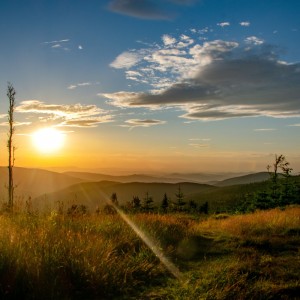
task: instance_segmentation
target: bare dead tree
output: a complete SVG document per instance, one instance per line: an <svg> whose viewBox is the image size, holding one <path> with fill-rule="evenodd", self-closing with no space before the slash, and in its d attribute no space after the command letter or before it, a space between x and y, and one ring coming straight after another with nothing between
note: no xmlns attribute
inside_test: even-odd
<svg viewBox="0 0 300 300"><path fill-rule="evenodd" d="M8 123L9 127L7 144L8 152L8 207L9 211L13 211L14 199L14 187L13 174L13 170L15 159L14 155L15 151L15 147L13 141L13 139L15 131L14 120L15 102L15 98L16 92L12 84L8 83L7 91L7 95L9 102L8 119Z"/></svg>

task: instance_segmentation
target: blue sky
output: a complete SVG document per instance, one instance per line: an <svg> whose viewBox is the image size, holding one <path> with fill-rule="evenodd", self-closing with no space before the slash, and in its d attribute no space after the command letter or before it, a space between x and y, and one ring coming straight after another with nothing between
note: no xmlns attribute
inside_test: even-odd
<svg viewBox="0 0 300 300"><path fill-rule="evenodd" d="M2 117L1 136L1 147L5 149L5 114L8 108L5 99L7 82L11 82L16 89L18 106L16 112L18 139L17 165L48 167L76 167L93 169L153 172L182 171L253 171L264 170L266 165L272 162L275 153L285 155L296 171L300 170L299 140L300 120L300 66L299 62L300 2L295 0L252 1L216 0L160 0L61 1L49 0L32 1L3 0L0 4L1 43L0 54L0 81L1 101L0 112ZM63 151L46 157L36 151L29 139L33 131L45 126L53 126L64 132L67 141Z"/></svg>

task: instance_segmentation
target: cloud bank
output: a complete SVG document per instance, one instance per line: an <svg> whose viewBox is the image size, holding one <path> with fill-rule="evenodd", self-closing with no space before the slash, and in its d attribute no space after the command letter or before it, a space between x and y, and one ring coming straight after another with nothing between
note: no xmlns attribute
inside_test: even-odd
<svg viewBox="0 0 300 300"><path fill-rule="evenodd" d="M151 48L136 50L132 50L133 57L139 57L126 64L117 64L116 60L110 65L115 68L124 69L127 79L150 85L149 90L145 92L131 92L123 91L101 94L108 99L110 104L120 107L143 107L154 109L165 107L180 107L184 113L181 117L189 119L202 120L217 120L240 117L268 116L273 117L291 117L300 116L300 63L288 63L280 60L276 47L268 45L261 39L254 36L250 36L240 43L235 41L215 40L200 43L194 38L184 35L177 37L169 35L162 35L162 45L156 45Z"/></svg>
<svg viewBox="0 0 300 300"><path fill-rule="evenodd" d="M111 0L108 5L108 9L116 13L117 13L133 17L142 19L163 20L167 20L173 18L173 15L169 13L165 8L164 10L164 5L168 4L185 5L189 5L197 1L195 0L165 0L161 1L149 0Z"/></svg>

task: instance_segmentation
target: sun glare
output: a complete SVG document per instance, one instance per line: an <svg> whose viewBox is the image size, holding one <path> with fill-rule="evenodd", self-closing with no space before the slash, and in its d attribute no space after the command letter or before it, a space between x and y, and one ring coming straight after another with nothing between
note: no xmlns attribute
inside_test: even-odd
<svg viewBox="0 0 300 300"><path fill-rule="evenodd" d="M33 142L36 148L41 152L46 153L50 153L54 152L58 150L63 146L64 142L65 134L53 128L44 128L35 132L32 136Z"/></svg>

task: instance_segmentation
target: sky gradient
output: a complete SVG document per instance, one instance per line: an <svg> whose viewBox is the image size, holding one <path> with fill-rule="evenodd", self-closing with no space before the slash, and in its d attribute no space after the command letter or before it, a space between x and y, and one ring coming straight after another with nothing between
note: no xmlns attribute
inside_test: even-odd
<svg viewBox="0 0 300 300"><path fill-rule="evenodd" d="M0 111L1 165L6 165L7 100L6 95L7 82L11 82L17 91L16 126L16 166L69 169L76 168L110 173L127 172L246 172L265 171L268 164L272 163L275 154L284 154L296 172L300 172L300 65L299 60L300 36L300 2L295 0L239 0L109 0L105 1L55 0L3 0L0 4L1 43L0 54L0 84L1 100ZM53 127L62 132L65 138L64 146L59 150L48 153L41 152L32 141L33 132L46 127Z"/></svg>

